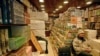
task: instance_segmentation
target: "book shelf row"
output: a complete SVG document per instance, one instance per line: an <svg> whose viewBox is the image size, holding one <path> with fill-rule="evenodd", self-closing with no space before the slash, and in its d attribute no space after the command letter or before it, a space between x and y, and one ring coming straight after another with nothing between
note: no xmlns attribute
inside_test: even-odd
<svg viewBox="0 0 100 56"><path fill-rule="evenodd" d="M21 49L23 45L30 40L30 29L28 25L29 21L28 22L29 18L29 14L27 9L29 9L27 7L22 4L19 0L0 0L0 56L8 56L8 54L11 55L9 54L13 52L11 51L15 51L20 49L20 47ZM22 52L21 54L23 54Z"/></svg>
<svg viewBox="0 0 100 56"><path fill-rule="evenodd" d="M100 29L99 31L100 27L100 5L93 5L87 8L88 9L89 9L87 13L89 14L88 19L88 29L89 29L97 30L97 37L100 37Z"/></svg>
<svg viewBox="0 0 100 56"><path fill-rule="evenodd" d="M29 39L30 35L29 31L29 27L27 26L12 26L10 27L1 27L0 30L0 55L3 55L13 50L16 50L23 46Z"/></svg>
<svg viewBox="0 0 100 56"><path fill-rule="evenodd" d="M29 25L27 24L30 24L30 19L33 19L35 17L32 17L34 13L33 12L30 2L27 0L0 0L0 56L27 56L32 55L32 51L36 51L35 50L42 52L42 49L35 36L33 32L31 31L34 31L29 29L31 29ZM48 15L44 13L44 14L41 13L43 12L40 12L35 15L37 15L39 14L44 15ZM28 47L30 44L30 48L29 46L28 49L27 50L27 45ZM45 20L44 18L45 16L44 17L40 20L44 19ZM33 13L32 15L30 14ZM38 15L37 17L39 18ZM29 4L26 4L27 3ZM46 16L47 17L49 16Z"/></svg>
<svg viewBox="0 0 100 56"><path fill-rule="evenodd" d="M6 51L10 51L9 45L8 40L9 42L8 36L9 38L8 33L8 29L0 29L0 55L5 54L8 52Z"/></svg>
<svg viewBox="0 0 100 56"><path fill-rule="evenodd" d="M93 22L89 23L89 29L93 29L97 30L100 29L100 23L96 23Z"/></svg>
<svg viewBox="0 0 100 56"><path fill-rule="evenodd" d="M70 46L73 39L74 38L77 36L77 32L79 28L84 28L84 21L82 17L83 15L82 14L82 10L71 7L72 8L70 8L65 12L61 14L60 14L59 18L58 18L54 20L54 24L51 31L51 36L52 38L50 39L54 40L52 42L55 47L58 51L59 53L59 49L63 49L63 47L69 47Z"/></svg>
<svg viewBox="0 0 100 56"><path fill-rule="evenodd" d="M25 14L25 8L24 10L25 6L19 1L15 0L0 0L0 24L28 24L24 21L27 19L24 17L27 17L23 14ZM28 16L27 18L29 18Z"/></svg>

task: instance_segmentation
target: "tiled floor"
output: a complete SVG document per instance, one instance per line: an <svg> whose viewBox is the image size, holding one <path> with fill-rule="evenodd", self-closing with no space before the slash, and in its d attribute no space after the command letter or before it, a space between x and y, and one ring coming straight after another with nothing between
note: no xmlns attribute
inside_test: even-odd
<svg viewBox="0 0 100 56"><path fill-rule="evenodd" d="M48 51L49 51L47 55L48 56L54 56L54 52L52 48L52 45L48 39Z"/></svg>

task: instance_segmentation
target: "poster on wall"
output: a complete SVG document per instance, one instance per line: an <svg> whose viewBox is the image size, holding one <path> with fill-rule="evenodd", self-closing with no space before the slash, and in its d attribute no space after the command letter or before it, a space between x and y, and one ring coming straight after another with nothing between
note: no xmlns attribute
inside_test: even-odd
<svg viewBox="0 0 100 56"><path fill-rule="evenodd" d="M71 24L77 24L77 17L73 17L75 16L71 17Z"/></svg>

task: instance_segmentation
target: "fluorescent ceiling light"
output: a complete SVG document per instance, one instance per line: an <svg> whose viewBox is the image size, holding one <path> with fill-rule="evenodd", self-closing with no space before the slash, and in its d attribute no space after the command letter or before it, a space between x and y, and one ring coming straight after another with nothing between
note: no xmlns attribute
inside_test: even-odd
<svg viewBox="0 0 100 56"><path fill-rule="evenodd" d="M41 7L46 7L43 5L41 5Z"/></svg>
<svg viewBox="0 0 100 56"><path fill-rule="evenodd" d="M60 5L59 8L60 8L64 7Z"/></svg>
<svg viewBox="0 0 100 56"><path fill-rule="evenodd" d="M77 6L77 8L82 8L79 6Z"/></svg>
<svg viewBox="0 0 100 56"><path fill-rule="evenodd" d="M69 2L67 1L62 2L65 4L66 4Z"/></svg>
<svg viewBox="0 0 100 56"><path fill-rule="evenodd" d="M56 11L53 11L53 13L56 13Z"/></svg>
<svg viewBox="0 0 100 56"><path fill-rule="evenodd" d="M56 9L57 12L59 9Z"/></svg>
<svg viewBox="0 0 100 56"><path fill-rule="evenodd" d="M45 10L43 7L41 10Z"/></svg>
<svg viewBox="0 0 100 56"><path fill-rule="evenodd" d="M45 1L43 0L39 0L39 2L43 3Z"/></svg>
<svg viewBox="0 0 100 56"><path fill-rule="evenodd" d="M89 1L85 3L88 5L92 3L92 2L93 1Z"/></svg>

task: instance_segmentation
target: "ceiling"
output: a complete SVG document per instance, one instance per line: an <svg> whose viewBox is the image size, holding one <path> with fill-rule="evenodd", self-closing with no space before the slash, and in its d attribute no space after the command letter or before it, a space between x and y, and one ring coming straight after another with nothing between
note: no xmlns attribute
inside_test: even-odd
<svg viewBox="0 0 100 56"><path fill-rule="evenodd" d="M44 3L39 3L39 0L29 0L33 6L35 6L40 12L41 10L41 9L40 5L43 4L45 5L45 11L49 14L53 14L53 10L54 12L56 8L58 8L59 5L62 5L64 7L62 8L55 12L57 13L54 14L58 14L61 13L65 11L70 7L72 6L76 7L79 6L83 7L86 6L85 1L86 0L69 0L69 3L67 4L63 4L64 0L44 0Z"/></svg>

